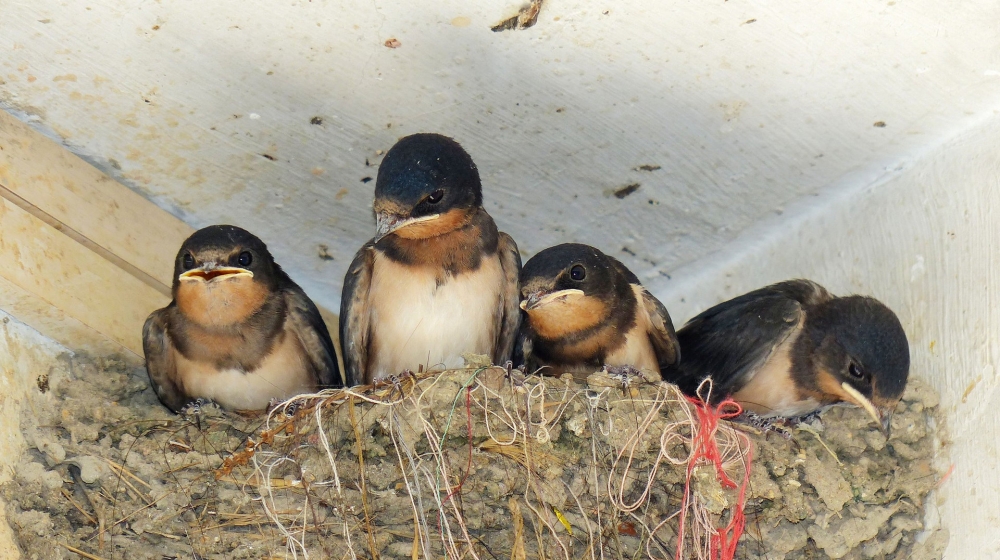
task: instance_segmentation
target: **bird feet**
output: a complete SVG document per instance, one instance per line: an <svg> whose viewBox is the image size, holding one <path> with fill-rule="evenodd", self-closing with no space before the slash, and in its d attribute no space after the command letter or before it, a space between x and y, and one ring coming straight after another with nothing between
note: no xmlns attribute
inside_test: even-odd
<svg viewBox="0 0 1000 560"><path fill-rule="evenodd" d="M787 425L788 419L781 417L764 417L756 413L750 411L744 410L741 414L732 419L733 422L741 423L752 427L762 432L765 436L770 433L776 433L785 439L792 440L792 434Z"/></svg>
<svg viewBox="0 0 1000 560"><path fill-rule="evenodd" d="M627 391L632 382L635 380L645 381L646 377L641 370L629 365L617 366L609 366L605 365L602 370L611 378L619 382L623 391Z"/></svg>

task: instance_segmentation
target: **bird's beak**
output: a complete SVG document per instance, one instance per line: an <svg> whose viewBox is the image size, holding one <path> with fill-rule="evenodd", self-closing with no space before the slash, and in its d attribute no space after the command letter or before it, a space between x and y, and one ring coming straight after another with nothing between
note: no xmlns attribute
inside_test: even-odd
<svg viewBox="0 0 1000 560"><path fill-rule="evenodd" d="M244 268L234 267L218 266L214 263L208 263L204 266L186 271L179 276L180 281L189 281L210 282L222 278L248 277L253 278L253 272Z"/></svg>
<svg viewBox="0 0 1000 560"><path fill-rule="evenodd" d="M425 216L414 218L409 218L396 214L388 212L376 212L376 235L373 242L376 243L388 235L404 227L418 223L430 221L439 218L440 214Z"/></svg>
<svg viewBox="0 0 1000 560"><path fill-rule="evenodd" d="M883 432L887 439L891 436L891 421L894 410L888 407L879 407L879 411L881 418L880 424L882 432Z"/></svg>
<svg viewBox="0 0 1000 560"><path fill-rule="evenodd" d="M888 424L891 419L891 412L884 409L880 412L870 400L847 382L843 382L842 387L846 393L850 396L852 402L862 408L878 423L880 430L888 436Z"/></svg>
<svg viewBox="0 0 1000 560"><path fill-rule="evenodd" d="M566 289L553 292L547 292L540 290L529 293L527 297L520 302L520 308L526 311L532 310L556 301L564 301L570 297L583 296L584 292L577 289Z"/></svg>

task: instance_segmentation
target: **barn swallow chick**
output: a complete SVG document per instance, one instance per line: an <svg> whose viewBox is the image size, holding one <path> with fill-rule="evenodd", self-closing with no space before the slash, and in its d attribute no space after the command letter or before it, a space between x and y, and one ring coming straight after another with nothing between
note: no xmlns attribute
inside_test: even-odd
<svg viewBox="0 0 1000 560"><path fill-rule="evenodd" d="M587 375L604 366L630 366L658 377L662 368L676 364L680 356L679 346L669 314L663 305L641 286L636 276L617 260L590 246L570 243L545 249L529 259L521 273L521 308L525 313L519 336L520 352L530 372L543 367L542 373L557 375L568 373Z"/></svg>
<svg viewBox="0 0 1000 560"><path fill-rule="evenodd" d="M274 261L265 244L249 232L231 225L214 225L197 231L184 242L175 259L172 303L149 316L142 330L147 370L153 387L162 404L175 412L197 399L211 400L228 409L247 410L265 409L270 402L342 384L334 347L317 307Z"/></svg>
<svg viewBox="0 0 1000 560"><path fill-rule="evenodd" d="M835 297L820 285L806 280L791 280L759 289L713 307L693 318L677 333L684 360L665 375L692 396L703 379L710 376L713 381L713 401L731 397L749 411L764 417L801 417L836 403L847 403L862 407L887 433L893 409L903 394L909 371L909 352L907 338L897 317L889 308L873 298L861 296Z"/></svg>
<svg viewBox="0 0 1000 560"><path fill-rule="evenodd" d="M386 154L378 170L374 203L377 235L359 250L345 277L341 307L340 327L347 378L350 384L368 383L409 370L462 367L464 353L486 354L498 365L510 360L519 322L517 279L522 264L513 238L497 230L495 223L482 206L482 190L478 170L468 153L455 141L439 134L415 134L399 140Z"/></svg>

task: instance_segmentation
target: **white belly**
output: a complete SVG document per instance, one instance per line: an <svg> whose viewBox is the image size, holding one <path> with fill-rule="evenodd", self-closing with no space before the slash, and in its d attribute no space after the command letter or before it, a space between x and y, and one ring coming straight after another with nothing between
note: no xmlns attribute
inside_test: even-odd
<svg viewBox="0 0 1000 560"><path fill-rule="evenodd" d="M476 271L448 278L441 286L437 286L434 274L400 265L376 253L371 282L369 379L374 380L397 374L406 369L413 371L462 367L464 353L493 355L502 315L501 280L503 276L499 261L495 258L484 259Z"/></svg>
<svg viewBox="0 0 1000 560"><path fill-rule="evenodd" d="M313 392L316 388L312 379L311 369L298 340L292 333L287 333L281 345L254 370L249 372L234 369L218 370L211 365L186 359L179 352L175 354L178 375L183 385L185 394L191 397L209 399L230 410L264 410L272 399L285 400L295 395Z"/></svg>

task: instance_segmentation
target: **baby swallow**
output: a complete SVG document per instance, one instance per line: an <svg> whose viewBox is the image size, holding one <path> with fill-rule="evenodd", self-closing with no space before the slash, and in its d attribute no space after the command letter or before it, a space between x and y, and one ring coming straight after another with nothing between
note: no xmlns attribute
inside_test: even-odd
<svg viewBox="0 0 1000 560"><path fill-rule="evenodd" d="M176 413L195 399L209 399L228 409L250 410L265 409L272 399L284 400L295 395L342 384L334 347L327 329L316 306L274 261L265 244L251 233L235 226L217 225L198 230L185 241L176 256L172 291L173 301L166 307L151 313L143 328L144 351L148 373L154 390L163 404Z"/></svg>
<svg viewBox="0 0 1000 560"><path fill-rule="evenodd" d="M517 281L521 263L513 238L497 230L495 223L482 206L482 191L479 173L469 154L455 141L439 134L415 134L399 140L386 154L377 173L374 206L378 234L359 250L346 275L342 296L340 326L347 380L352 384L369 383L406 370L435 369L461 366L463 353L485 354L499 365L510 359L519 321Z"/></svg>
<svg viewBox="0 0 1000 560"><path fill-rule="evenodd" d="M671 320L665 307L641 286L636 276L617 260L590 246L579 244L563 244L541 251L528 261L521 273L521 308L525 313L519 336L519 350L530 372L546 365L543 372L555 375L564 373L589 374L603 366L632 366L642 371L659 375L662 368L676 364L680 356L680 350Z"/></svg>
<svg viewBox="0 0 1000 560"><path fill-rule="evenodd" d="M896 315L878 300L862 296L834 297L818 284L805 280L791 280L759 289L713 307L692 319L677 333L685 360L664 375L692 396L704 378L712 377L714 402L730 396L749 411L765 417L799 417L836 403L849 403L864 408L887 432L893 409L904 391L909 371L909 352L907 338Z"/></svg>

